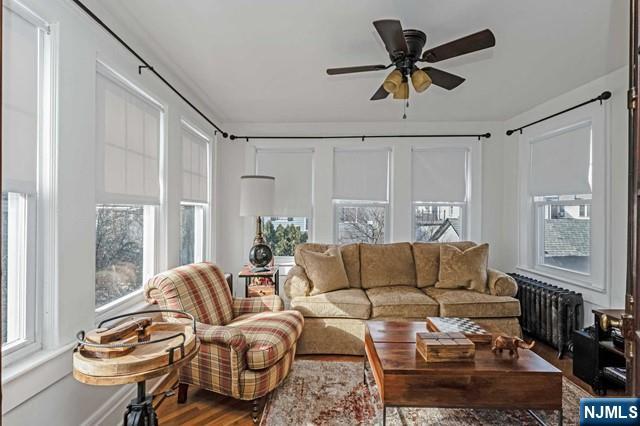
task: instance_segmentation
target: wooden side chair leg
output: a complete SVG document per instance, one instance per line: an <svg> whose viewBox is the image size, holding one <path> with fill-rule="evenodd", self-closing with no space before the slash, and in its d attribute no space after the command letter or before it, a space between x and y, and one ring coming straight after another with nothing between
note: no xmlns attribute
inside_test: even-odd
<svg viewBox="0 0 640 426"><path fill-rule="evenodd" d="M187 400L188 384L186 383L179 383L178 388L178 394L177 401L180 405L181 404L185 403Z"/></svg>
<svg viewBox="0 0 640 426"><path fill-rule="evenodd" d="M260 399L259 398L252 400L252 415L253 423L256 424L258 423L258 408Z"/></svg>

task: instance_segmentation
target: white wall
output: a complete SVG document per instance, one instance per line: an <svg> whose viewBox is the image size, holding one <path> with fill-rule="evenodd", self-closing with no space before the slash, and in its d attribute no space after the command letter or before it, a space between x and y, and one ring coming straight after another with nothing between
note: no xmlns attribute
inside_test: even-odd
<svg viewBox="0 0 640 426"><path fill-rule="evenodd" d="M230 132L241 135L277 135L282 136L348 134L473 134L491 132L493 137L478 142L471 138L480 170L472 170L472 185L479 185L474 192L477 199L472 204L476 210L468 212L472 223L470 238L490 242L491 265L501 266L501 221L502 211L499 207L502 199L501 170L504 135L502 123L489 122L427 123L405 122L389 122L385 123L322 123L230 124L225 126ZM246 261L254 232L253 219L238 217L239 199L239 177L243 174L253 172L255 147L312 147L314 151L314 195L313 240L319 242L333 242L332 167L334 147L363 146L360 140L289 140L238 140L232 144L221 144L219 160L225 163L219 166L221 187L218 194L217 205L225 207L218 216L218 260L225 271L236 273ZM411 204L411 147L433 144L460 143L457 139L366 139L365 146L383 146L391 148L393 161L391 171L392 181L390 241L412 241Z"/></svg>
<svg viewBox="0 0 640 426"><path fill-rule="evenodd" d="M95 146L95 89L96 59L101 59L165 105L165 181L170 183L164 188L162 213L164 226L158 233L161 239L157 270L161 271L178 263L179 203L181 195L181 176L180 119L185 118L212 136L214 130L148 71L138 75L138 61L68 0L20 0L51 25L57 59L57 163L55 256L57 268L43 303L45 314L43 323L44 349L34 356L3 367L3 419L6 425L39 423L46 419L46 424L57 425L80 424L96 412L104 414L100 409L119 388L100 388L80 384L71 378L71 345L78 330L95 328L94 296L95 204L94 154ZM133 388L129 387L119 393L119 399L106 405L111 409L115 401L122 407ZM195 95L186 91L187 98L196 99ZM154 59L143 50L143 56Z"/></svg>
<svg viewBox="0 0 640 426"><path fill-rule="evenodd" d="M607 90L612 91L612 98L602 107L606 109L606 134L610 157L609 170L610 180L607 185L610 189L609 207L605 217L593 217L592 220L603 220L609 229L606 244L610 261L605 275L604 292L598 292L563 281L543 277L539 279L582 293L585 301L585 323L590 324L593 320L591 309L598 307L624 308L624 298L626 283L627 187L628 151L626 94L627 86L627 68L616 71L546 102L505 122L505 129L514 128L592 98ZM519 245L518 234L519 219L518 214L519 195L518 191L519 169L518 134L505 136L503 178L504 197L502 205L503 229L501 238L504 249L501 263L505 269L511 271L519 267L518 250Z"/></svg>

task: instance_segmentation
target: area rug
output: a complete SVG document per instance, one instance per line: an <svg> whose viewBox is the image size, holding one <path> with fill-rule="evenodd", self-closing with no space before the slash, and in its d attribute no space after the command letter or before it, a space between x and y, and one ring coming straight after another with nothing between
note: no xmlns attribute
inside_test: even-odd
<svg viewBox="0 0 640 426"><path fill-rule="evenodd" d="M367 368L367 385L363 381L363 364L359 362L336 362L301 360L295 362L291 372L283 384L270 395L266 403L261 425L266 426L293 425L375 425L382 424L382 406L371 371ZM448 426L461 425L538 425L532 416L524 410L482 410L460 409L406 408L387 408L387 425L444 425ZM579 400L589 394L565 378L563 378L563 407L565 425L579 424ZM548 424L557 424L557 413L539 411L535 412ZM503 397L509 398L508 394Z"/></svg>

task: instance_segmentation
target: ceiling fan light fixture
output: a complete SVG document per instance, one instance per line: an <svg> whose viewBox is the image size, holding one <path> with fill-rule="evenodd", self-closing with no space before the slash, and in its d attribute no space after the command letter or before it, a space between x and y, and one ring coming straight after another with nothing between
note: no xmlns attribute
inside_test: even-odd
<svg viewBox="0 0 640 426"><path fill-rule="evenodd" d="M429 88L432 83L432 81L428 74L424 70L418 69L411 74L411 79L413 86L418 93L424 92L425 90Z"/></svg>
<svg viewBox="0 0 640 426"><path fill-rule="evenodd" d="M389 93L394 93L398 90L401 85L403 81L403 76L401 72L397 69L396 69L390 73L383 82L383 86L385 90Z"/></svg>
<svg viewBox="0 0 640 426"><path fill-rule="evenodd" d="M409 86L407 81L406 80L401 83L399 87L393 94L393 99L395 99L404 100L409 99Z"/></svg>

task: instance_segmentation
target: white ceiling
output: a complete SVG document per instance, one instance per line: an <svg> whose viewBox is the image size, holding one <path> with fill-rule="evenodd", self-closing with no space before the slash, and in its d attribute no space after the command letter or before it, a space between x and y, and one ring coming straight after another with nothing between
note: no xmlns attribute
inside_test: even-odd
<svg viewBox="0 0 640 426"><path fill-rule="evenodd" d="M368 101L388 71L329 77L324 71L328 67L388 63L388 57L371 21L384 18L399 18L405 28L419 28L428 35L428 48L488 27L494 32L497 41L496 48L437 63L437 67L466 77L467 81L451 92L435 87L410 99L409 121L478 121L507 119L538 104L625 65L627 52L627 0L394 0L274 0L268 1L252 0L215 1L207 0L112 0L99 2L118 23L141 39L164 60L163 67L170 67L227 122L348 122L401 120L402 101Z"/></svg>

